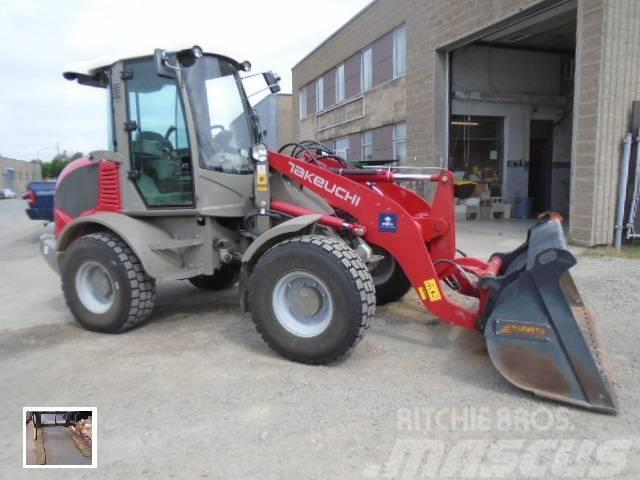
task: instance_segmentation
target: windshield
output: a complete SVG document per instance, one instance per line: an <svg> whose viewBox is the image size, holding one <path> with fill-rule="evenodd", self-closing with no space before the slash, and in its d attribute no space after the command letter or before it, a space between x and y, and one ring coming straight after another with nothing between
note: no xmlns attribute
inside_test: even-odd
<svg viewBox="0 0 640 480"><path fill-rule="evenodd" d="M250 124L250 115L242 87L235 68L226 60L213 56L206 55L196 61L194 65L183 69L185 81L190 94L190 98L198 139L200 164L201 168L229 173L251 173L254 169L249 155L254 142L253 134Z"/></svg>

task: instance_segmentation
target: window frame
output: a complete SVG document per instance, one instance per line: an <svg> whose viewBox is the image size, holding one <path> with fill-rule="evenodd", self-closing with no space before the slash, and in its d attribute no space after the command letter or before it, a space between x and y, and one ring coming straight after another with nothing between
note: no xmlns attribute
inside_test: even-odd
<svg viewBox="0 0 640 480"><path fill-rule="evenodd" d="M373 50L372 46L369 46L361 51L361 93L367 92L373 88ZM368 67L368 75L366 75L367 71L367 65ZM367 63L367 58L368 60L368 66Z"/></svg>
<svg viewBox="0 0 640 480"><path fill-rule="evenodd" d="M306 86L301 88L300 88L298 92L299 106L299 119L303 119L307 117L307 93Z"/></svg>
<svg viewBox="0 0 640 480"><path fill-rule="evenodd" d="M186 138L189 158L191 177L190 187L191 203L171 204L157 203L150 202L146 192L140 185L137 178L132 182L135 189L148 211L161 211L188 210L196 208L195 179L194 148L191 141L187 109L183 91L177 79L165 79L165 86L172 85L175 89L175 97L176 101L174 115L177 123L178 106L181 113L186 131ZM125 82L124 98L126 117L127 121L136 121L136 130L128 132L127 140L132 170L141 170L141 161L134 152L134 135L142 131L140 100L139 94L143 93L132 87L133 82ZM142 59L130 59L123 65L134 73L133 80L137 81L135 74L146 73L144 69L148 67L148 60ZM136 72L136 68L140 68L142 72ZM135 113L135 118L131 115Z"/></svg>
<svg viewBox="0 0 640 480"><path fill-rule="evenodd" d="M370 148L370 152L371 160L373 160L373 134L372 130L369 130L361 132L361 161L364 162L371 161L366 159L366 150L368 146ZM370 140L366 144L367 135Z"/></svg>
<svg viewBox="0 0 640 480"><path fill-rule="evenodd" d="M336 67L335 72L336 77L335 81L336 105L346 100L346 88L345 69L345 65L346 64L342 63Z"/></svg>
<svg viewBox="0 0 640 480"><path fill-rule="evenodd" d="M393 79L399 78L406 75L407 46L407 32L406 25L403 25L394 30L393 35ZM402 33L404 40L404 45L402 45L404 50L402 58L403 60L402 71L399 71L399 44L398 39Z"/></svg>
<svg viewBox="0 0 640 480"><path fill-rule="evenodd" d="M393 124L392 142L393 146L393 159L401 163L402 161L398 156L397 144L404 143L405 155L405 162L406 160L407 136L407 124L405 120L404 122L400 122ZM401 137L397 135L397 129L399 125L404 125L404 135L405 136Z"/></svg>
<svg viewBox="0 0 640 480"><path fill-rule="evenodd" d="M346 160L348 159L350 147L350 139L348 135L345 136L339 137L334 140L334 150L337 155L340 155L340 151L338 149L338 142L345 142L346 144L346 148L340 150L344 150L344 155L341 156Z"/></svg>
<svg viewBox="0 0 640 480"><path fill-rule="evenodd" d="M321 75L315 82L316 88L316 113L322 112L324 109L324 79Z"/></svg>

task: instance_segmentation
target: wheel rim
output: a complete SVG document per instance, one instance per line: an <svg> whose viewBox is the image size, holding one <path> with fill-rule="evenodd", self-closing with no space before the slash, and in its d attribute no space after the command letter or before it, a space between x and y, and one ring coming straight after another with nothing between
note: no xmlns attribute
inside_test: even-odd
<svg viewBox="0 0 640 480"><path fill-rule="evenodd" d="M278 280L273 291L273 309L278 322L289 332L300 337L311 337L319 335L326 330L330 323L333 315L333 301L328 288L324 282L314 275L308 272L299 270L287 273Z"/></svg>
<svg viewBox="0 0 640 480"><path fill-rule="evenodd" d="M85 308L95 314L102 314L108 311L113 304L115 295L114 283L110 274L106 268L96 261L87 261L81 265L76 274L75 284L78 297Z"/></svg>
<svg viewBox="0 0 640 480"><path fill-rule="evenodd" d="M390 280L393 274L395 267L395 261L394 257L390 255L386 252L374 250L374 253L384 255L384 258L376 265L374 269L370 271L372 277L375 285L379 285L385 283Z"/></svg>

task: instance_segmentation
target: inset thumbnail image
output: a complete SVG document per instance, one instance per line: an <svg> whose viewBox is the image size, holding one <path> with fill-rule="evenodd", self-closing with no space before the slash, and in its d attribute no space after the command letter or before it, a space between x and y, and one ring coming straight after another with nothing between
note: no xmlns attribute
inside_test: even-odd
<svg viewBox="0 0 640 480"><path fill-rule="evenodd" d="M24 437L23 466L27 468L65 468L90 468L96 466L96 408L77 407L73 408L45 408L25 407L23 411L24 429Z"/></svg>

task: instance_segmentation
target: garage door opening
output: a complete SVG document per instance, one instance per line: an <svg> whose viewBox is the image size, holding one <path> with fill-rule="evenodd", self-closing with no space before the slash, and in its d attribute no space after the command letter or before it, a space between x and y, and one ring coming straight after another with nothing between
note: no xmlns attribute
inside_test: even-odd
<svg viewBox="0 0 640 480"><path fill-rule="evenodd" d="M516 217L527 218L551 209L568 217L570 205L570 193L574 78L577 14L576 3L569 1L483 33L465 44L457 45L449 51L449 132L448 166L455 171L459 182L476 182L480 187L475 191L501 198L515 207L512 211Z"/></svg>

